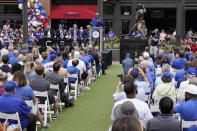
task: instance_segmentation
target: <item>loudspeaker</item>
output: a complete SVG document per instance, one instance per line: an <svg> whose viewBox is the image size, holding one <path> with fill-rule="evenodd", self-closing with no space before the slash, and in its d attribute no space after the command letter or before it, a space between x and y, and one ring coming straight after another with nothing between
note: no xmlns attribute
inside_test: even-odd
<svg viewBox="0 0 197 131"><path fill-rule="evenodd" d="M134 58L136 54L138 56L146 49L144 48L148 46L148 39L126 39L122 38L120 41L120 63L122 63L122 60L126 58L125 57L126 53L130 53L131 54L131 58Z"/></svg>

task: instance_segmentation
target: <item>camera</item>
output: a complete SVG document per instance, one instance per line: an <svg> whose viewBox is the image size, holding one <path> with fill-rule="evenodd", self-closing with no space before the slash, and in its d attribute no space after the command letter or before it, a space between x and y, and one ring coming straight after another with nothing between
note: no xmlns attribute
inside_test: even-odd
<svg viewBox="0 0 197 131"><path fill-rule="evenodd" d="M151 35L154 36L156 35L155 32L152 32Z"/></svg>

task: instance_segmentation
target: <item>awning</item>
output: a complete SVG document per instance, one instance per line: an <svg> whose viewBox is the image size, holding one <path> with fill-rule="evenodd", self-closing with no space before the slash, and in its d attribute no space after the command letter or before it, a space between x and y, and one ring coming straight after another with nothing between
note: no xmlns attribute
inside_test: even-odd
<svg viewBox="0 0 197 131"><path fill-rule="evenodd" d="M97 11L98 11L98 7L95 5L62 5L58 6L54 6L52 7L52 11L49 17L49 19L90 19L94 18Z"/></svg>

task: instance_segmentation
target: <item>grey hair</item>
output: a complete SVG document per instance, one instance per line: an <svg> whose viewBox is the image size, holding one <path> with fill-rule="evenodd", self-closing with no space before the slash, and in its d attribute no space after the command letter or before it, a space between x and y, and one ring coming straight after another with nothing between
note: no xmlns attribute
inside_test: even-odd
<svg viewBox="0 0 197 131"><path fill-rule="evenodd" d="M170 72L170 65L166 64L162 67L162 72Z"/></svg>

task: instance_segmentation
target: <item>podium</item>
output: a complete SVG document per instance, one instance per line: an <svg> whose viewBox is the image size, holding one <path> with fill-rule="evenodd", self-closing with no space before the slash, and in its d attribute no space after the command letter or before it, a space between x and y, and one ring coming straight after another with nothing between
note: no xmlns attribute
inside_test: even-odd
<svg viewBox="0 0 197 131"><path fill-rule="evenodd" d="M137 52L137 56L141 55L141 53L146 49L144 48L148 46L148 39L127 39L121 38L120 43L120 63L122 63L122 60L126 58L125 57L126 53L130 53L131 54L131 58L134 58L135 56L135 52Z"/></svg>

